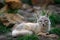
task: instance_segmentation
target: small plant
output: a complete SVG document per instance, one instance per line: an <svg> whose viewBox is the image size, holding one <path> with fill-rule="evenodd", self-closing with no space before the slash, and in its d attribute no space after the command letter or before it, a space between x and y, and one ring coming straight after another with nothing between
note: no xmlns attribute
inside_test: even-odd
<svg viewBox="0 0 60 40"><path fill-rule="evenodd" d="M2 34L6 33L10 31L10 28L7 28L5 25L4 26L0 20L0 34Z"/></svg>
<svg viewBox="0 0 60 40"><path fill-rule="evenodd" d="M36 35L25 35L27 36L19 37L18 36L17 40L39 40L38 36Z"/></svg>
<svg viewBox="0 0 60 40"><path fill-rule="evenodd" d="M57 39L60 40L60 37Z"/></svg>
<svg viewBox="0 0 60 40"><path fill-rule="evenodd" d="M53 27L57 26L55 25L60 23L60 16L56 13L52 13L52 15L50 17L51 24Z"/></svg>
<svg viewBox="0 0 60 40"><path fill-rule="evenodd" d="M17 13L18 11L18 9L11 9L11 7L8 11L8 13Z"/></svg>
<svg viewBox="0 0 60 40"><path fill-rule="evenodd" d="M57 4L60 4L60 0L55 0L53 1Z"/></svg>
<svg viewBox="0 0 60 40"><path fill-rule="evenodd" d="M56 34L60 36L60 28L55 28L51 30L50 31L51 34Z"/></svg>

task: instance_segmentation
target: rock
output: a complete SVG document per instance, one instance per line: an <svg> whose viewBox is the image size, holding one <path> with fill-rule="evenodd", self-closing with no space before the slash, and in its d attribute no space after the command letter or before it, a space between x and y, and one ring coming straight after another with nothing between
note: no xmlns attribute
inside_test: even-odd
<svg viewBox="0 0 60 40"><path fill-rule="evenodd" d="M17 12L25 18L25 21L27 21L32 18L34 13L30 11L29 13L27 10L20 10ZM34 19L34 18L33 17L33 19ZM29 22L30 22L30 21L29 20Z"/></svg>
<svg viewBox="0 0 60 40"><path fill-rule="evenodd" d="M23 4L22 8L23 10L26 9L30 8L30 5L26 4Z"/></svg>
<svg viewBox="0 0 60 40"><path fill-rule="evenodd" d="M52 10L50 11L54 11L54 13L59 13L60 15L60 5L59 7L60 3L59 5L49 5L47 9Z"/></svg>
<svg viewBox="0 0 60 40"><path fill-rule="evenodd" d="M32 4L37 6L41 6L42 8L46 8L48 4L54 3L54 1L52 0L32 0Z"/></svg>
<svg viewBox="0 0 60 40"><path fill-rule="evenodd" d="M6 5L10 5L8 7L12 8L13 9L18 9L22 7L22 3L21 0L5 0L6 4Z"/></svg>
<svg viewBox="0 0 60 40"><path fill-rule="evenodd" d="M5 14L5 15L10 22L11 23L22 22L24 18L24 17L18 14Z"/></svg>
<svg viewBox="0 0 60 40"><path fill-rule="evenodd" d="M24 17L19 14L11 14L5 13L4 16L0 17L0 19L4 25L8 26L10 24L20 23L24 21Z"/></svg>
<svg viewBox="0 0 60 40"><path fill-rule="evenodd" d="M4 0L0 0L0 10L4 5Z"/></svg>
<svg viewBox="0 0 60 40"><path fill-rule="evenodd" d="M2 35L0 35L0 40L7 40L6 36Z"/></svg>
<svg viewBox="0 0 60 40"><path fill-rule="evenodd" d="M0 3L4 3L4 0L0 0Z"/></svg>

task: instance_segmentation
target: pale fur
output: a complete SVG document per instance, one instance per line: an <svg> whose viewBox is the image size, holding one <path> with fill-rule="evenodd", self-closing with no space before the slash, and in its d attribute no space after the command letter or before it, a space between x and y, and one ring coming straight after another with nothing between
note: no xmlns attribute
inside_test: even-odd
<svg viewBox="0 0 60 40"><path fill-rule="evenodd" d="M35 23L22 23L15 26L12 31L12 36L15 36L28 34L33 34L34 31L35 34L39 34L41 32L47 33L50 29L51 28L50 25L50 21L48 17L46 16L40 16L40 17L37 21L39 22ZM44 22L46 19L47 23ZM44 27L43 25L44 23Z"/></svg>

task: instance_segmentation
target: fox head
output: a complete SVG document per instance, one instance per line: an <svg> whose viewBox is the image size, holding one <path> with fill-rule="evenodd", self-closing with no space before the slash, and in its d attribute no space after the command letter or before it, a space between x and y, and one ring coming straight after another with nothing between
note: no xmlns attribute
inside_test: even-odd
<svg viewBox="0 0 60 40"><path fill-rule="evenodd" d="M37 21L41 27L47 28L45 27L47 27L48 31L50 31L51 22L50 21L48 13L50 12L48 12L44 15L39 17L39 19Z"/></svg>

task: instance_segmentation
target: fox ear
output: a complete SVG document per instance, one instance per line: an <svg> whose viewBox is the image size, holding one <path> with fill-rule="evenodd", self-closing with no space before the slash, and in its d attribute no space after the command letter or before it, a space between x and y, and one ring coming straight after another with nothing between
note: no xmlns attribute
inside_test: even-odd
<svg viewBox="0 0 60 40"><path fill-rule="evenodd" d="M45 17L49 17L49 12L51 11L47 10L45 15L47 16Z"/></svg>

